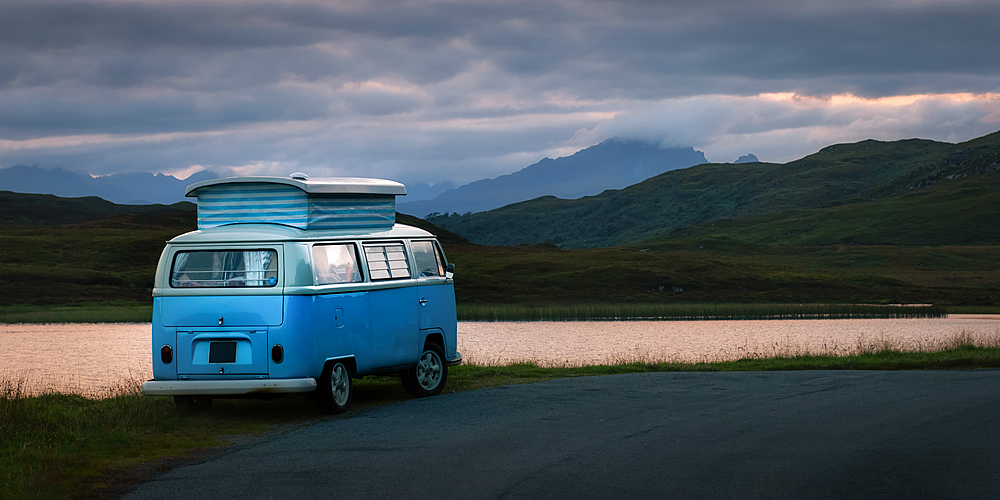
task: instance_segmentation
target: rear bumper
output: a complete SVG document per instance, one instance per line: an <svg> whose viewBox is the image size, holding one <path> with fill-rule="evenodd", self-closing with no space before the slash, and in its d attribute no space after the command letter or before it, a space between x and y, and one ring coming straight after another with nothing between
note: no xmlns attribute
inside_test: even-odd
<svg viewBox="0 0 1000 500"><path fill-rule="evenodd" d="M298 379L272 379L250 380L186 380L164 381L151 380L142 384L142 394L157 396L182 395L236 395L260 393L291 393L310 392L316 389L316 380L312 378L302 378Z"/></svg>
<svg viewBox="0 0 1000 500"><path fill-rule="evenodd" d="M454 366L458 365L462 363L462 357L460 353L456 352L456 357L451 359L446 360L447 367L448 366Z"/></svg>

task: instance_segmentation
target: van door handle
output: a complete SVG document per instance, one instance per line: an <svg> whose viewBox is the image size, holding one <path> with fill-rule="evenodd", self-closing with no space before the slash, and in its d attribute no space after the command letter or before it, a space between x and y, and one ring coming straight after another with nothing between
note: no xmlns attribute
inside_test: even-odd
<svg viewBox="0 0 1000 500"><path fill-rule="evenodd" d="M425 298L418 299L421 306L425 306L427 304L428 300Z"/></svg>

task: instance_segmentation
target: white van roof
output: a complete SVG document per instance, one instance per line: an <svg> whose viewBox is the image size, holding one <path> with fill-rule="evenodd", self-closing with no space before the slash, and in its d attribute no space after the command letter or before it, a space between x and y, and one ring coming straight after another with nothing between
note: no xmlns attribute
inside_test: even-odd
<svg viewBox="0 0 1000 500"><path fill-rule="evenodd" d="M421 238L430 238L435 236L422 229L398 223L387 229L374 229L368 230L356 229L304 230L290 226L277 224L255 224L244 223L216 227L189 232L178 236L167 242L172 244L227 243L330 240Z"/></svg>
<svg viewBox="0 0 1000 500"><path fill-rule="evenodd" d="M199 189L218 185L240 183L257 183L280 184L296 187L308 194L365 194L406 195L405 186L399 182L383 179L348 177L333 177L308 179L285 177L259 176L248 176L246 177L230 177L206 180L192 184L187 187L186 196L195 197Z"/></svg>

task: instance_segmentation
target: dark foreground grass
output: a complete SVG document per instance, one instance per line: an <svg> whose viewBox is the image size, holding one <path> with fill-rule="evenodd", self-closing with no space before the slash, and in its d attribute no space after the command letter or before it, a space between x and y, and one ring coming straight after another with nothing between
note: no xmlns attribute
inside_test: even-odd
<svg viewBox="0 0 1000 500"><path fill-rule="evenodd" d="M108 498L117 496L133 484L176 466L211 455L229 445L255 442L279 433L339 417L321 416L306 395L293 395L273 401L241 400L217 400L209 411L195 414L177 412L170 398L141 396L138 381L131 381L95 400L72 394L28 395L24 379L0 380L0 486L0 498ZM1000 347L976 347L970 343L932 352L903 352L886 349L839 357L817 356L755 358L709 363L627 362L611 365L575 367L541 367L537 363L525 362L501 366L461 365L450 370L447 392L453 392L571 377L666 371L683 372L787 370L879 370L1000 368ZM409 399L396 377L368 377L356 383L353 412Z"/></svg>

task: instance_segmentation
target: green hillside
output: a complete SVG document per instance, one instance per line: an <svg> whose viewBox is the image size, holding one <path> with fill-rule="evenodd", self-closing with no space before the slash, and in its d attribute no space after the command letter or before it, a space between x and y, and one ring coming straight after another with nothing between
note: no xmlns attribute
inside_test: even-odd
<svg viewBox="0 0 1000 500"><path fill-rule="evenodd" d="M88 303L149 303L156 263L166 241L180 234L196 229L196 205L185 202L169 205L118 205L96 197L71 198L0 191L0 283L0 307L18 304L41 305ZM398 213L399 222L426 229L437 234L444 245L468 244L468 240L419 219Z"/></svg>
<svg viewBox="0 0 1000 500"><path fill-rule="evenodd" d="M915 139L891 142L869 141L831 146L804 158L785 164L707 164L662 174L627 188L575 200L544 197L481 213L436 217L429 220L480 244L497 245L553 243L566 248L604 247L633 243L669 234L679 229L719 220L769 216L776 222L801 215L796 211L840 207L842 211L824 212L845 218L843 222L852 225L867 218L894 215L884 224L911 234L907 240L914 244L937 244L975 241L979 244L1000 243L995 232L980 235L974 226L949 223L948 217L956 215L973 225L984 220L996 220L998 209L990 189L976 189L977 182L992 185L1000 167L1000 132L964 143L951 144ZM892 203L870 214L870 204L911 195L925 196ZM872 243L882 243L877 230L869 235ZM964 187L957 190L950 185L964 183ZM800 224L792 229L809 228Z"/></svg>
<svg viewBox="0 0 1000 500"><path fill-rule="evenodd" d="M625 189L578 200L539 199L472 216L435 218L456 233L399 213L398 220L439 234L450 262L456 263L456 295L460 304L511 304L515 305L648 303L653 304L756 303L932 303L950 306L997 306L1000 302L1000 133L957 145L918 140L835 145L790 164L703 165L661 175ZM195 228L195 206L185 203L169 206L123 206L92 198L73 199L0 192L0 306L93 303L149 304L154 267L166 239ZM548 243L514 246L482 246L469 243L463 236L478 237L469 228L481 226L494 235L583 247L619 243L616 247L567 249Z"/></svg>

